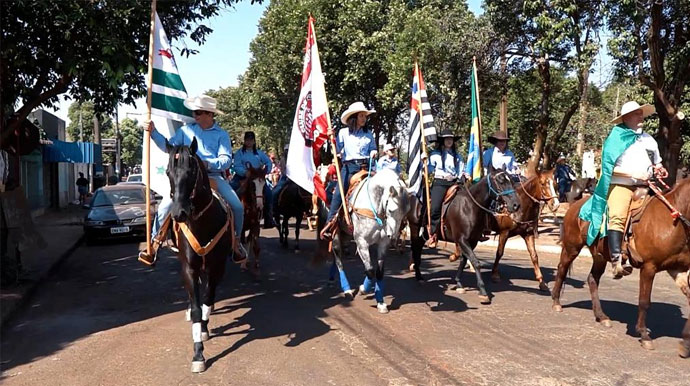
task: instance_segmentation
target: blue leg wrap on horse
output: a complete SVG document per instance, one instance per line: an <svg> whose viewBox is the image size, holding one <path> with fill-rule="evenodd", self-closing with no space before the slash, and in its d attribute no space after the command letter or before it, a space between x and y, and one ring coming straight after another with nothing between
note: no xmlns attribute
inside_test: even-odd
<svg viewBox="0 0 690 386"><path fill-rule="evenodd" d="M375 298L377 302L378 303L382 303L384 302L383 295L384 286L382 280L377 280L375 286Z"/></svg>
<svg viewBox="0 0 690 386"><path fill-rule="evenodd" d="M340 276L340 281L342 290L345 292L345 291L349 291L351 288L347 278L344 270L340 270L339 272Z"/></svg>
<svg viewBox="0 0 690 386"><path fill-rule="evenodd" d="M372 289L373 282L370 280L368 276L365 276L363 284L365 292L368 293L370 293Z"/></svg>
<svg viewBox="0 0 690 386"><path fill-rule="evenodd" d="M329 277L329 281L331 281L335 280L336 273L338 272L337 266L334 260L330 268Z"/></svg>

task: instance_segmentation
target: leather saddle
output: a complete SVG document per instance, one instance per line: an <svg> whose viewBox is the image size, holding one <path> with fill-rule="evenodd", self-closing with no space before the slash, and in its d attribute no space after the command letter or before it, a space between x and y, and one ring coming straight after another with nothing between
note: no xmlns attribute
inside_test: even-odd
<svg viewBox="0 0 690 386"><path fill-rule="evenodd" d="M445 233L445 227L446 229L445 218L450 204L460 188L460 184L454 184L447 190L442 203L441 216L440 231L442 240L446 240Z"/></svg>

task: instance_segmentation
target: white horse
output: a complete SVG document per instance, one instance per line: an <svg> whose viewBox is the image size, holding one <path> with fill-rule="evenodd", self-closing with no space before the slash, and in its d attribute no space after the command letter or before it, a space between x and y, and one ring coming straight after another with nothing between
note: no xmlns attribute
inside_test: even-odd
<svg viewBox="0 0 690 386"><path fill-rule="evenodd" d="M383 298L384 257L391 241L398 237L400 227L410 208L409 197L407 187L395 172L388 169L378 171L375 175L364 180L356 187L352 195L349 205L352 210L353 236L357 246L357 251L365 267L365 278L358 291L363 294L371 293L373 287L378 311L382 313L388 313L388 308ZM355 291L351 289L343 269L340 254L342 250L342 232L336 232L338 235L334 241L334 263L331 270L331 277L333 281L336 268L339 272L342 290L353 297Z"/></svg>

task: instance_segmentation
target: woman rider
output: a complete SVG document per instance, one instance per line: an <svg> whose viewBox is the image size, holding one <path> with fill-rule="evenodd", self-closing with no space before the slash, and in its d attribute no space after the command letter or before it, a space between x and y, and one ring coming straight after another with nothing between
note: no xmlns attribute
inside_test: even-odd
<svg viewBox="0 0 690 386"><path fill-rule="evenodd" d="M436 149L431 152L428 169L429 173L434 175L434 179L431 188L431 221L430 238L428 242L429 248L435 248L438 240L437 234L439 223L441 219L441 212L443 200L448 189L457 182L459 178L463 176L464 164L461 157L457 152L455 146L455 142L458 138L449 130L442 130L439 136L440 140L437 142Z"/></svg>
<svg viewBox="0 0 690 386"><path fill-rule="evenodd" d="M251 130L244 133L244 139L243 146L234 153L233 160L233 168L236 173L229 184L237 191L240 186L240 182L246 178L247 169L246 166L248 162L254 168L258 168L265 167L267 173L271 171L272 167L272 163L269 157L261 150L257 149L255 135ZM274 226L272 215L272 197L271 190L266 183L264 186L263 193L265 201L264 210L264 228L270 228Z"/></svg>
<svg viewBox="0 0 690 386"><path fill-rule="evenodd" d="M341 170L341 176L343 188L346 193L348 189L350 177L362 169L368 167L369 159L377 156L377 148L375 140L370 130L366 126L368 116L376 112L366 108L363 102L354 102L341 116L341 122L348 127L341 129L338 133L336 143L336 153L341 157L343 164ZM327 224L321 234L321 239L328 239L332 238L332 222L339 210L342 203L342 197L338 186L332 198L327 220ZM334 134L331 128L328 133L330 137Z"/></svg>

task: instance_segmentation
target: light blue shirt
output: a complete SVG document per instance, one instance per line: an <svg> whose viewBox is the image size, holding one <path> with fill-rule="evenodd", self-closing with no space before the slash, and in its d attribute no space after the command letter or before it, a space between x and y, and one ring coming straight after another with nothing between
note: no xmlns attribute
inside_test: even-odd
<svg viewBox="0 0 690 386"><path fill-rule="evenodd" d="M506 172L514 174L519 174L520 170L515 159L515 157L511 150L506 149L505 152L501 152L498 148L494 147L486 150L483 154L483 159L482 159L484 170L488 169L490 161L494 169L502 169L505 164L506 167Z"/></svg>
<svg viewBox="0 0 690 386"><path fill-rule="evenodd" d="M158 148L167 153L166 142L173 146L191 146L192 141L196 136L198 147L197 154L201 160L209 163L209 173L219 173L229 168L232 161L232 155L229 135L215 123L211 128L204 130L196 123L186 124L179 128L171 138L166 140L166 138L156 130L151 131L151 138Z"/></svg>
<svg viewBox="0 0 690 386"><path fill-rule="evenodd" d="M433 173L435 178L443 179L458 178L460 177L464 169L464 163L460 154L456 153L454 158L451 152L444 150L442 152L438 150L433 150L429 158L429 173ZM443 162L443 158L445 158L445 165Z"/></svg>
<svg viewBox="0 0 690 386"><path fill-rule="evenodd" d="M265 165L267 173L271 171L272 167L272 163L269 157L261 150L257 149L255 155L253 149L246 149L240 148L234 153L233 162L233 168L236 174L245 178L247 170L246 165L248 163L254 168L259 168Z"/></svg>
<svg viewBox="0 0 690 386"><path fill-rule="evenodd" d="M344 150L343 161L347 161L363 159L368 159L372 151L376 151L377 149L376 143L371 131L371 130L364 131L363 129L357 129L352 134L348 128L344 128L339 131L336 144L338 153Z"/></svg>
<svg viewBox="0 0 690 386"><path fill-rule="evenodd" d="M401 171L401 167L396 157L391 158L385 155L380 157L376 165L376 171L386 168L390 169L394 171L400 176Z"/></svg>

